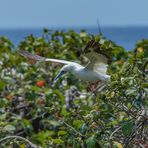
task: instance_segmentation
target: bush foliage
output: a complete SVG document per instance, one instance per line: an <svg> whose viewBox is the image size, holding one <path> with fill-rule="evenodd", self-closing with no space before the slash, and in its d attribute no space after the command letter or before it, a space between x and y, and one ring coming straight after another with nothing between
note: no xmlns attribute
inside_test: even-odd
<svg viewBox="0 0 148 148"><path fill-rule="evenodd" d="M28 142L22 139L10 137L10 139L3 139L9 136L16 136L23 137L35 144L29 147L55 147L93 148L104 147L102 148L115 147L119 148L126 147L148 147L148 110L147 112L148 102L148 40L140 40L132 51L128 51L100 35L93 36L100 44L102 50L112 58L112 62L108 68L108 74L111 75L111 81L105 90L97 93L95 95L88 91L87 92L86 84L68 75L67 75L54 84L53 79L56 75L61 67L55 63L42 63L42 62L34 64L34 61L26 59L18 54L17 50L22 49L42 56L68 60L73 61L79 61L81 57L80 56L87 43L92 37L91 35L84 31L77 33L72 30L66 32L60 31L51 31L45 28L42 37L36 37L32 35L27 36L16 48L6 37L0 37L0 147L19 147L24 148L29 146Z"/></svg>

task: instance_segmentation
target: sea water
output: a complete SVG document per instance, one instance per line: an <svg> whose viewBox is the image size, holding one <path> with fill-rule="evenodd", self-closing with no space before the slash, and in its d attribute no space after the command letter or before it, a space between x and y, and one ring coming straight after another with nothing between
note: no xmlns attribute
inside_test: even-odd
<svg viewBox="0 0 148 148"><path fill-rule="evenodd" d="M124 47L127 50L131 50L135 48L135 46L136 42L142 39L148 39L148 27L146 26L141 26L135 27L137 26L118 27L113 27L110 26L106 27L101 27L101 31L104 36L108 39L113 41L119 45ZM39 37L43 35L43 28L32 29L25 28L23 29L0 29L0 36L5 36L9 38L16 47L19 43L19 42L24 40L26 36L32 34L35 36ZM82 29L86 30L88 33L93 34L97 34L99 33L99 29L95 27L87 27L75 28L75 27L63 29L64 28L50 28L50 27L47 29L58 30L65 30L72 29L78 32Z"/></svg>

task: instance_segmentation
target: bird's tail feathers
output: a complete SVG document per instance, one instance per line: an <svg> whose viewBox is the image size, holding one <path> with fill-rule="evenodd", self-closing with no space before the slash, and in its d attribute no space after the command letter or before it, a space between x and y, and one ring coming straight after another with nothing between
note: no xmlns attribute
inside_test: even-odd
<svg viewBox="0 0 148 148"><path fill-rule="evenodd" d="M31 59L38 61L45 61L47 59L43 57L38 55L35 55L23 50L19 50L18 52L19 54L28 58Z"/></svg>

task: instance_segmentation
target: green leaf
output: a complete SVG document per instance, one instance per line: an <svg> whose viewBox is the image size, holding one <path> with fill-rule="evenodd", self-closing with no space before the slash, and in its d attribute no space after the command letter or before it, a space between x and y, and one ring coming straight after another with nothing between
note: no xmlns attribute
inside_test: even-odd
<svg viewBox="0 0 148 148"><path fill-rule="evenodd" d="M59 126L61 124L57 121L55 120L51 120L49 121L51 125L52 124L54 126Z"/></svg>
<svg viewBox="0 0 148 148"><path fill-rule="evenodd" d="M1 80L0 83L0 89L3 89L6 85L6 83L5 82Z"/></svg>
<svg viewBox="0 0 148 148"><path fill-rule="evenodd" d="M95 148L96 140L93 135L92 137L91 137L86 140L87 148Z"/></svg>
<svg viewBox="0 0 148 148"><path fill-rule="evenodd" d="M68 112L67 112L65 104L62 108L61 113L59 113L65 117L68 117L70 113Z"/></svg>
<svg viewBox="0 0 148 148"><path fill-rule="evenodd" d="M38 141L39 143L44 144L47 139L51 136L55 135L55 132L53 131L42 131L37 134L35 134L33 135L33 139Z"/></svg>
<svg viewBox="0 0 148 148"><path fill-rule="evenodd" d="M24 143L20 145L20 148L25 148L26 147Z"/></svg>
<svg viewBox="0 0 148 148"><path fill-rule="evenodd" d="M4 130L5 130L9 132L13 132L16 128L14 126L10 125L6 125L4 128Z"/></svg>
<svg viewBox="0 0 148 148"><path fill-rule="evenodd" d="M117 147L118 148L123 148L122 144L118 142L114 141L113 142Z"/></svg>
<svg viewBox="0 0 148 148"><path fill-rule="evenodd" d="M134 125L132 121L128 121L123 123L122 122L121 127L122 131L125 136L129 136L131 133Z"/></svg>
<svg viewBox="0 0 148 148"><path fill-rule="evenodd" d="M134 88L131 88L127 89L125 93L127 94L125 95L130 95L134 96L137 95L137 90Z"/></svg>
<svg viewBox="0 0 148 148"><path fill-rule="evenodd" d="M65 103L65 98L63 94L58 90L54 90L53 93L57 95L61 101L62 105L66 104Z"/></svg>
<svg viewBox="0 0 148 148"><path fill-rule="evenodd" d="M65 131L59 131L58 134L58 136L62 136L67 134L67 132Z"/></svg>
<svg viewBox="0 0 148 148"><path fill-rule="evenodd" d="M52 139L55 144L59 144L60 145L64 143L64 141L60 139L56 138L58 139Z"/></svg>
<svg viewBox="0 0 148 148"><path fill-rule="evenodd" d="M87 131L88 127L85 122L81 127L80 130L83 135L86 131Z"/></svg>
<svg viewBox="0 0 148 148"><path fill-rule="evenodd" d="M42 90L42 89L36 86L33 86L31 87L32 91L38 92Z"/></svg>
<svg viewBox="0 0 148 148"><path fill-rule="evenodd" d="M80 32L80 37L86 37L88 34L85 32Z"/></svg>
<svg viewBox="0 0 148 148"><path fill-rule="evenodd" d="M78 129L81 127L84 122L80 120L74 120L73 123L74 126Z"/></svg>

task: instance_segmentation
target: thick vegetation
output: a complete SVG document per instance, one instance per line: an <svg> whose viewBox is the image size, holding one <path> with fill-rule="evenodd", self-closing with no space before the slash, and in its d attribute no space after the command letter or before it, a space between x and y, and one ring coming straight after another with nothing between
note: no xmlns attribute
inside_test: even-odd
<svg viewBox="0 0 148 148"><path fill-rule="evenodd" d="M54 32L44 29L43 36L39 38L32 35L27 36L16 48L6 37L0 37L0 148L12 147L16 148L35 147L64 147L84 148L115 147L119 148L126 147L148 147L148 110L147 112L148 103L148 40L143 40L137 43L134 50L128 51L112 42L104 38L100 34L94 37L100 44L102 51L109 55L112 59L112 63L108 66L108 74L111 75L111 81L105 90L97 93L95 95L88 91L85 83L81 82L73 77L67 75L54 84L53 80L61 66L60 66L55 63L38 63L34 64L34 61L26 59L17 53L17 49L22 49L42 56L69 60L72 61L79 61L82 50L85 48L86 44L92 37L84 31L82 31L78 34L71 30L67 32L58 31Z"/></svg>

